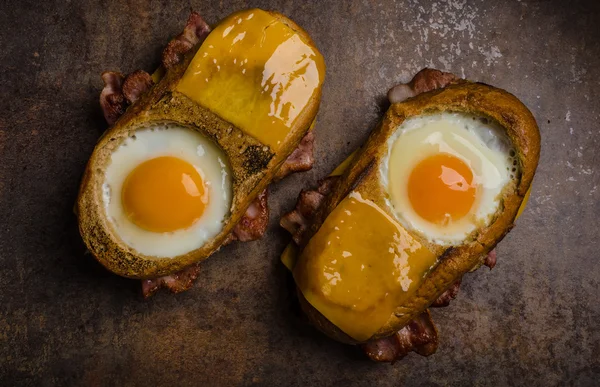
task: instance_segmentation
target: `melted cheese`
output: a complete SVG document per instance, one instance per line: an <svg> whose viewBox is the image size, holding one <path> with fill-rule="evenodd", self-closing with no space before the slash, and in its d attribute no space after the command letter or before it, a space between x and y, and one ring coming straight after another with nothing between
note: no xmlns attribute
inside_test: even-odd
<svg viewBox="0 0 600 387"><path fill-rule="evenodd" d="M331 213L303 251L294 269L294 277L306 300L335 325L354 339L362 341L368 339L387 322L394 310L413 294L437 260L436 256L412 237L407 231L374 203L364 199L355 191L342 201Z"/></svg>
<svg viewBox="0 0 600 387"><path fill-rule="evenodd" d="M199 49L175 89L223 118L276 151L298 122L311 99L319 90L324 78L325 67L323 57L314 47L291 28L269 13L258 9L237 12L222 21L210 34Z"/></svg>

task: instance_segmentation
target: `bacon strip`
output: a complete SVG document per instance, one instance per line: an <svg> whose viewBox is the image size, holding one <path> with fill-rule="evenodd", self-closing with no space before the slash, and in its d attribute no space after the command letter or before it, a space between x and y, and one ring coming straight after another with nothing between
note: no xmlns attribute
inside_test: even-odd
<svg viewBox="0 0 600 387"><path fill-rule="evenodd" d="M274 178L275 181L280 180L293 173L311 170L314 163L314 133L310 130L300 142L298 146L285 161L276 174Z"/></svg>
<svg viewBox="0 0 600 387"><path fill-rule="evenodd" d="M101 93L100 102L105 118L109 125L113 125L117 120L125 111L128 105L135 103L142 95L152 87L153 82L151 77L146 71L138 70L128 75L126 79L121 73L108 71L101 74L105 85ZM185 54L191 50L195 45L201 43L210 32L210 27L197 12L191 12L185 27L182 33L168 43L162 54L162 63L166 70L179 63Z"/></svg>
<svg viewBox="0 0 600 387"><path fill-rule="evenodd" d="M142 70L137 70L127 76L124 81L122 87L122 91L125 98L129 104L133 104L139 100L143 94L150 90L154 83L151 76L146 72Z"/></svg>
<svg viewBox="0 0 600 387"><path fill-rule="evenodd" d="M190 289L198 276L200 271L199 265L194 264L177 273L152 279L141 280L143 297L148 298L161 288L165 288L169 290L173 293L179 293Z"/></svg>
<svg viewBox="0 0 600 387"><path fill-rule="evenodd" d="M226 243L237 240L242 242L253 241L261 238L266 231L269 219L268 196L268 189L265 189L250 205L239 222L235 227L229 237Z"/></svg>
<svg viewBox="0 0 600 387"><path fill-rule="evenodd" d="M425 68L416 74L410 82L405 84L400 84L393 87L388 91L388 98L391 103L398 103L422 93L446 87L450 84L458 80L458 79L454 74L448 73L433 69Z"/></svg>
<svg viewBox="0 0 600 387"><path fill-rule="evenodd" d="M113 125L117 120L125 111L127 106L127 102L122 92L122 86L124 81L124 77L120 72L107 71L102 73L101 77L104 82L104 87L100 95L100 104L105 118L109 125Z"/></svg>
<svg viewBox="0 0 600 387"><path fill-rule="evenodd" d="M404 327L395 334L391 336L369 342L360 346L366 355L372 360L380 362L394 362L403 358L409 353L413 351L423 356L429 356L436 352L438 344L438 333L428 310L425 310L422 314L412 320Z"/></svg>
<svg viewBox="0 0 600 387"><path fill-rule="evenodd" d="M197 12L192 11L182 33L170 41L162 53L162 63L165 69L169 69L178 64L183 59L184 55L192 49L196 45L202 42L207 37L210 32L210 27Z"/></svg>
<svg viewBox="0 0 600 387"><path fill-rule="evenodd" d="M295 243L300 244L305 232L311 221L315 213L340 177L338 176L330 176L318 182L318 188L315 190L302 190L297 200L295 209L281 217L280 222L280 226L290 232Z"/></svg>
<svg viewBox="0 0 600 387"><path fill-rule="evenodd" d="M113 125L125 112L128 106L134 103L154 85L151 77L146 71L138 70L125 77L121 73L109 71L102 73L102 78L105 84L100 96L100 103L105 119L109 125Z"/></svg>

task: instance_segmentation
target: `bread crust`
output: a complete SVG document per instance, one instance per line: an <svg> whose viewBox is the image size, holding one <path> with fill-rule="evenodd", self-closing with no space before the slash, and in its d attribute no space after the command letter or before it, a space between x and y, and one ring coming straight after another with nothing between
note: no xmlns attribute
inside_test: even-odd
<svg viewBox="0 0 600 387"><path fill-rule="evenodd" d="M386 192L379 179L379 166L387 152L386 141L406 119L424 114L449 111L467 113L492 119L504 128L515 149L521 172L514 184L509 184L501 194L499 210L490 224L473 232L461 246L446 248L433 245L420 236L408 230L415 238L428 247L439 257L437 266L427 275L412 297L404 304L397 307L388 320L368 341L392 335L421 313L457 280L466 273L481 265L486 254L494 248L510 230L524 197L532 182L539 159L540 149L540 136L538 127L532 114L515 96L503 90L485 84L462 81L444 88L424 93L400 103L392 105L328 197L316 213L314 220L300 246L302 250L331 212L349 192L359 186L362 196L374 202L382 209L392 215L392 210L385 201ZM346 343L355 344L360 343L339 329L309 303L298 288L298 294L302 308L314 325L333 339Z"/></svg>
<svg viewBox="0 0 600 387"><path fill-rule="evenodd" d="M200 44L184 57L181 63L168 70L164 78L126 111L113 126L107 130L99 140L88 162L83 176L75 209L78 216L80 233L87 247L101 264L111 271L124 277L143 279L171 274L206 258L219 249L250 204L271 182L276 172L307 132L318 111L321 95L321 86L315 92L282 146L276 151L258 141L235 126L194 102L174 89L200 46ZM225 218L223 228L219 234L199 248L186 254L170 258L147 256L136 251L121 240L106 215L102 195L104 173L110 162L111 154L123 141L137 130L154 122L174 122L199 132L219 146L229 158L232 174L233 197L229 215ZM269 12L291 28L320 55L307 33L293 22L281 14Z"/></svg>

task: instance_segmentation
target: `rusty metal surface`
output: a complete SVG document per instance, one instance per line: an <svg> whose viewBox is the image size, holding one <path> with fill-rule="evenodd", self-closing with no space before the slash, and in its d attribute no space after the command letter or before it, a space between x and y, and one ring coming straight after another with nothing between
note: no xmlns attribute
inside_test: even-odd
<svg viewBox="0 0 600 387"><path fill-rule="evenodd" d="M565 384L590 385L600 379L600 253L600 128L600 8L597 2L461 0L333 1L101 1L5 1L0 4L0 229L0 379L3 385L318 385L550 385ZM433 311L442 338L438 352L427 359L413 354L393 366L369 363L356 349L330 341L305 325L293 305L290 279L277 258L289 237L277 225L277 215L293 206L297 192L331 170L365 139L383 111L386 90L397 81L405 81L425 65L511 90L529 106L539 122L543 140L542 157L528 207L512 233L498 246L499 262L494 271L482 270L467 276L458 298L449 308ZM143 302L138 283L110 275L84 253L72 211L81 173L95 142L105 126L98 105L102 70L151 70L158 64L161 47L181 29L191 6L213 23L236 9L255 6L282 11L308 30L326 58L328 70L317 128L316 167L312 170L271 186L271 225L263 241L227 246L203 265L197 287L176 297L165 292Z"/></svg>

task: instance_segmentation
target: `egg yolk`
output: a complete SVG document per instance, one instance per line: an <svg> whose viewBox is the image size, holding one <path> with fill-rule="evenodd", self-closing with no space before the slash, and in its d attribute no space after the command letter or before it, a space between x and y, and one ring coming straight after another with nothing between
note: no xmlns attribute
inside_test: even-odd
<svg viewBox="0 0 600 387"><path fill-rule="evenodd" d="M140 227L153 232L169 232L189 227L202 216L208 201L208 194L201 176L194 166L176 157L165 156L152 159L138 165L129 175L125 181L122 191L122 203L126 214L132 222Z"/></svg>
<svg viewBox="0 0 600 387"><path fill-rule="evenodd" d="M473 184L473 173L469 166L459 158L447 153L441 153L429 157L419 162L411 172L408 183L408 195L410 203L417 214L427 221L438 224L445 225L452 221L456 221L468 214L475 200L476 194L476 188Z"/></svg>

